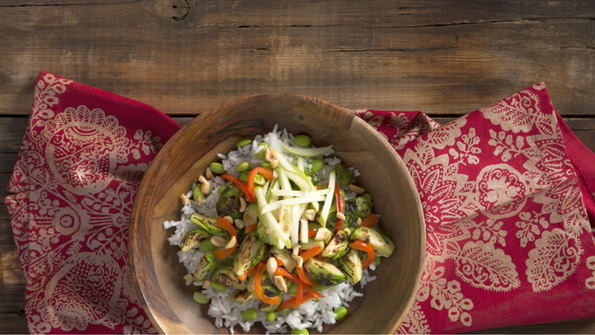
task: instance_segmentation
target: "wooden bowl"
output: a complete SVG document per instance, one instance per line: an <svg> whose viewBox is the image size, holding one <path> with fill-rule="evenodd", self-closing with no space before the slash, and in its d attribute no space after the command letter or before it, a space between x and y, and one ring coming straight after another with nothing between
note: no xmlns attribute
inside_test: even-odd
<svg viewBox="0 0 595 335"><path fill-rule="evenodd" d="M309 134L316 146L333 144L335 153L346 165L357 167L361 173L357 180L373 197L375 212L381 215L381 229L396 244L395 252L388 258L384 258L373 274L379 278L365 286L364 297L352 301L347 316L334 325L326 325L323 332L334 333L393 333L405 316L412 302L423 269L425 245L425 229L420 201L412 181L402 161L388 143L373 128L349 111L329 103L308 97L284 94L250 96L230 101L215 107L197 117L182 129L164 146L150 166L138 190L131 215L129 235L129 261L140 302L157 330L164 334L199 333L229 333L227 328L218 329L214 325L214 319L207 315L207 306L193 302L192 293L199 289L192 285L186 286L182 278L187 272L176 256L179 247L169 245L167 239L174 231L163 229L163 221L179 220L181 207L180 194L185 194L210 163L218 160L216 153L226 153L234 149L238 140L270 132L276 124L295 134ZM251 333L265 333L265 327L257 326L251 328ZM356 290L362 292L360 286L356 284Z"/></svg>

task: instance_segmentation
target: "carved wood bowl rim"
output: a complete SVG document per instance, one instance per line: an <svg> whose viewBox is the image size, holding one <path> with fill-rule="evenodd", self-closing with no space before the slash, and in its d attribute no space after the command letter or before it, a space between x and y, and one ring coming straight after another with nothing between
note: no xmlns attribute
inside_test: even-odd
<svg viewBox="0 0 595 335"><path fill-rule="evenodd" d="M287 127L290 132L299 133L307 129L332 129L335 134L312 134L313 144L328 141L334 137L355 143L360 150L342 148L340 143L333 143L338 157L344 159L341 154L348 156L347 162L369 156L379 160L378 169L405 195L382 192L389 200L377 200L376 196L387 183L377 182L362 169L361 179L375 185L376 190L369 189L374 197L375 208L393 213L392 202L404 206L397 217L382 218L383 222L389 221L383 229L396 244L395 253L389 258L385 258L372 275L379 274L378 279L366 285L364 297L352 301L348 316L334 325L325 326L323 333L393 333L405 317L413 301L423 270L425 247L425 228L421 203L413 182L403 162L390 145L376 130L349 110L312 97L292 94L258 94L228 101L214 107L196 117L175 134L162 148L147 170L135 197L130 221L129 236L129 262L134 286L140 303L156 330L163 334L186 333L227 333L227 328L214 328L214 319L206 314L207 307L193 303L191 291L199 289L191 285L186 288L180 274L171 274L183 268L180 273L185 273L185 267L177 261L177 250L165 241L161 213L172 213L171 206L178 210L178 215L167 220L179 220L179 210L182 206L179 200L179 193L169 201L166 197L190 188L195 177L202 173L210 161L216 159L215 148L230 151L238 139L270 131L277 120L251 118L250 113L264 113L259 108L278 108L274 118L289 119L291 124L280 124L280 129ZM180 155L188 154L187 143L197 144L197 157L183 160ZM173 270L160 271L172 261ZM264 332L264 328L253 327L251 332ZM388 287L393 287L384 294L379 291ZM190 311L183 306L190 306L196 310ZM361 288L356 284L356 290L361 292ZM170 177L176 172L175 181ZM224 124L222 129L214 129Z"/></svg>

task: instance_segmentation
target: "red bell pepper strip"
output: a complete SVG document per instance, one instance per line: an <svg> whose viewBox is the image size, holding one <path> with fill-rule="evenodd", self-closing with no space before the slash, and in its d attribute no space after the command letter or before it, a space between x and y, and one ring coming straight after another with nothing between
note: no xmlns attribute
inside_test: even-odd
<svg viewBox="0 0 595 335"><path fill-rule="evenodd" d="M256 223L251 225L250 225L246 227L245 232L247 234L251 232L256 230L257 229L257 225Z"/></svg>
<svg viewBox="0 0 595 335"><path fill-rule="evenodd" d="M339 213L344 214L344 206L345 204L343 199L340 193L339 187L337 182L335 180L335 192L336 202L337 216ZM341 230L343 224L343 220L338 218L337 217L337 221L335 229L335 234L340 230Z"/></svg>
<svg viewBox="0 0 595 335"><path fill-rule="evenodd" d="M321 251L321 247L319 246L317 246L313 248L305 251L299 256L302 257L302 258L304 262L310 258L320 253Z"/></svg>
<svg viewBox="0 0 595 335"><path fill-rule="evenodd" d="M279 275L287 278L294 283L297 284L299 283L300 279L298 276L290 272L284 268L282 267L277 267L277 269L275 272L276 275Z"/></svg>
<svg viewBox="0 0 595 335"><path fill-rule="evenodd" d="M296 294L296 301L298 304L302 304L304 301L304 293L303 288L304 284L303 281L300 280L298 284L298 288Z"/></svg>
<svg viewBox="0 0 595 335"><path fill-rule="evenodd" d="M308 233L308 238L310 238L315 237L317 233L317 229L312 229L314 230L309 230Z"/></svg>
<svg viewBox="0 0 595 335"><path fill-rule="evenodd" d="M367 257L362 261L362 270L364 270L368 268L370 264L374 261L374 251L372 247L368 244L360 241L356 241L351 243L350 242L349 246L354 249L363 251L367 253Z"/></svg>
<svg viewBox="0 0 595 335"><path fill-rule="evenodd" d="M218 259L221 259L227 257L233 253L237 247L238 243L237 238L237 233L235 229L229 222L224 219L220 217L219 216L215 223L215 225L227 231L230 235L235 237L236 239L236 243L232 248L226 249L217 249L213 251L214 256Z"/></svg>
<svg viewBox="0 0 595 335"><path fill-rule="evenodd" d="M254 180L257 174L261 174L264 178L270 181L273 179L273 171L265 168L263 167L257 167L253 169L252 169L248 177L248 191L250 194L250 198L256 201L256 197L254 191Z"/></svg>
<svg viewBox="0 0 595 335"><path fill-rule="evenodd" d="M255 288L258 298L264 302L273 305L279 304L280 300L280 297L270 298L266 297L264 293L263 292L261 284L262 284L263 275L266 269L266 265L263 263L259 263L258 266L256 273L255 282Z"/></svg>
<svg viewBox="0 0 595 335"><path fill-rule="evenodd" d="M303 269L303 267L296 267L298 275L300 279L300 283L303 282L309 285L317 285L318 283L313 279L306 275L306 274Z"/></svg>
<svg viewBox="0 0 595 335"><path fill-rule="evenodd" d="M370 213L362 222L360 226L370 228L378 221L379 217L373 213Z"/></svg>
<svg viewBox="0 0 595 335"><path fill-rule="evenodd" d="M276 259L277 263L278 268L279 267L284 265L283 261L279 259Z"/></svg>
<svg viewBox="0 0 595 335"><path fill-rule="evenodd" d="M220 177L233 183L241 189L245 195L247 201L249 202L253 202L256 200L251 198L251 195L248 188L244 183L232 176L227 174L222 174Z"/></svg>
<svg viewBox="0 0 595 335"><path fill-rule="evenodd" d="M304 285L304 290L311 293L313 295L314 299L318 300L318 299L323 297L324 296L320 293L312 290L309 285L305 284Z"/></svg>

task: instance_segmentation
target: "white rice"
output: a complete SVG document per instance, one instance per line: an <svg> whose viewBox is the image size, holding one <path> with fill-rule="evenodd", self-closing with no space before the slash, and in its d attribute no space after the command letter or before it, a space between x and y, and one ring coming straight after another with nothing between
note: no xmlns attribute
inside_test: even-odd
<svg viewBox="0 0 595 335"><path fill-rule="evenodd" d="M255 321L245 321L240 314L251 307L258 310L259 300L253 300L243 304L235 302L229 298L238 290L229 286L226 291L220 292L211 287L201 290L210 300L208 315L215 319L215 327L227 327L233 335L236 325L240 331L248 332L255 323L261 322L266 329L268 333L284 333L294 328L314 328L321 332L324 324L332 324L336 323L334 310L342 306L349 307L349 303L356 297L362 297L363 293L357 292L349 280L320 292L324 296L318 300L310 300L305 302L297 308L284 315L278 312L274 322L269 322L266 318L266 313L259 313ZM239 175L235 170L235 166L245 161L249 162L251 169L261 165L263 161L256 158L258 144L265 142L279 152L283 153L292 164L296 164L297 158L283 149L281 143L291 145L293 141L293 135L288 133L286 129L279 131L276 124L272 132L263 136L257 135L251 144L230 152L226 155L218 154L227 173L235 177ZM167 221L163 223L164 229L176 228L175 232L167 239L171 245L179 245L184 235L189 231L196 228L196 224L189 220L194 211L210 217L217 217L215 206L219 197L217 191L219 187L231 184L218 176L211 180L211 193L202 201L200 206L193 201L181 210L180 221ZM179 260L186 268L189 274L193 274L204 254L200 249L194 249L186 252L178 251ZM325 166L317 172L323 183L328 182L329 172L342 161L334 155L332 150L324 155ZM362 277L359 283L363 289L366 284L376 279L376 276L370 276L369 271L375 269L374 261L368 269L363 271ZM346 199L352 198L357 195L345 187ZM310 167L314 158L305 158L305 166ZM361 173L356 169L350 168L357 178ZM192 198L193 185L186 197ZM283 301L293 295L284 293ZM201 282L193 285L202 286Z"/></svg>

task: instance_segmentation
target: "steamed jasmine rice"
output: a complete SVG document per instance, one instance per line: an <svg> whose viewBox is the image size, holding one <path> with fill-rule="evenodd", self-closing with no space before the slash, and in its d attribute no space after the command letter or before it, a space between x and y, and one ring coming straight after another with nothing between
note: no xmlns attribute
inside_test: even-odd
<svg viewBox="0 0 595 335"><path fill-rule="evenodd" d="M197 281L193 275L201 263L201 260L209 253L197 245L187 251L178 251L179 261L186 267L188 274L185 278L187 285L192 284L200 288L199 290L209 302L208 315L212 317L217 328L226 327L233 333L238 330L248 332L254 324L260 322L266 329L268 333L282 333L289 332L295 328L300 329L309 328L322 331L324 324L336 324L336 310L341 307L348 308L351 301L357 297L363 297L363 289L366 284L377 278L369 273L375 269L377 263L368 261L368 269L360 270L361 275L357 275L356 285L352 284L352 278L331 286L319 292L323 296L318 299L305 300L295 308L286 309L287 313L276 312L276 318L272 321L267 320L267 313L257 312L255 320L247 321L241 314L251 309L259 310L261 302L257 297L244 303L238 303L230 298L239 290L229 285L224 291L216 290L204 280ZM327 150L324 154L313 157L296 156L285 149L295 146L294 136L285 129L279 130L277 124L270 133L263 135L257 135L249 144L238 147L237 149L225 154L218 154L227 175L236 178L242 177L235 167L247 161L250 170L260 166L270 158L267 150L267 157L262 159L263 142L270 148L274 148L274 152L292 166L300 166L303 171L313 170L313 164L316 159L324 161L324 165L317 170L316 174L319 179L317 185L326 186L317 188L325 191L328 182L329 194L325 195L317 215L317 220L326 221L326 228L333 232L333 219L341 225L343 214L348 214L349 209L337 210L336 218L325 212L326 198L333 199L333 188L330 184L335 184L337 166L341 165L341 160L335 156L333 149ZM207 181L210 185L210 191L200 202L200 206L196 201L191 200L182 208L179 221L167 221L163 224L165 229L175 228L175 232L167 239L171 245L180 246L188 232L198 229L197 223L190 220L194 213L198 213L210 218L219 218L216 207L221 189L233 184L220 175L214 174L213 178ZM277 248L286 248L291 252L297 241L304 245L302 237L291 235L300 230L300 235L304 228L303 221L304 216L300 215L302 224L291 222L278 234L271 228L273 223L269 222L266 230L259 231L261 240L263 238L262 234L271 234L263 237L276 244ZM336 184L341 190L341 198L347 203L352 204L359 195L355 192L361 193L358 188L346 185L340 186L337 180ZM353 234L362 220L358 212L343 220L351 223L348 229L341 229L349 239L349 234ZM253 192L266 192L270 195L276 185L268 183ZM334 243L335 236L330 243L324 243L325 249L320 251L319 258L326 252L332 252L330 244ZM288 291L282 294L280 301L285 301L296 296ZM192 199L196 184L182 198ZM348 170L353 178L357 177L361 174L354 168L349 168ZM387 254L383 254L370 242L377 256L388 256L392 250ZM285 172L275 169L274 178L284 178L278 176ZM259 201L259 214L267 210ZM280 228L288 220L278 219ZM267 253L261 262L266 262L271 255ZM326 259L330 263L338 264L332 257ZM300 204L293 206L291 210L298 211ZM236 231L244 231L247 227L238 227ZM310 146L305 146L306 149L317 149ZM239 241L236 249L242 249ZM217 262L224 262L227 258L223 258ZM281 207L270 212L280 211ZM337 230L334 236L340 235ZM384 236L385 241L392 243ZM324 227L317 230L323 232ZM308 274L315 279L313 273ZM271 207L277 205L271 202ZM300 208L306 208L307 203ZM310 264L314 263L313 256ZM352 241L351 248L356 241ZM319 283L323 282L323 279L319 279ZM268 218L275 217L271 214ZM367 255L364 251L361 255ZM234 268L238 267L234 262ZM181 277L181 282L185 281ZM361 210L358 206L357 211ZM209 279L208 275L205 279Z"/></svg>

